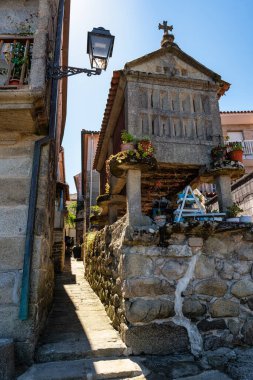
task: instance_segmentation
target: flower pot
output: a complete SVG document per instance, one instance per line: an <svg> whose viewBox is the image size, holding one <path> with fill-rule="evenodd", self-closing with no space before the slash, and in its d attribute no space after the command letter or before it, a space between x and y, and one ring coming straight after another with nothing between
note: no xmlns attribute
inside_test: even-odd
<svg viewBox="0 0 253 380"><path fill-rule="evenodd" d="M19 85L20 84L20 80L18 79L13 78L15 79L10 79L9 81L9 85Z"/></svg>
<svg viewBox="0 0 253 380"><path fill-rule="evenodd" d="M166 215L158 215L154 217L154 220L157 226L161 227L165 225L166 223Z"/></svg>
<svg viewBox="0 0 253 380"><path fill-rule="evenodd" d="M243 151L241 150L232 150L234 151L230 151L228 154L230 160L234 161L238 161L242 162L243 160Z"/></svg>
<svg viewBox="0 0 253 380"><path fill-rule="evenodd" d="M132 150L134 150L134 144L132 143L122 143L121 146L121 151Z"/></svg>
<svg viewBox="0 0 253 380"><path fill-rule="evenodd" d="M240 222L245 223L252 223L252 218L253 220L252 216L247 215L243 215L241 216L240 217Z"/></svg>
<svg viewBox="0 0 253 380"><path fill-rule="evenodd" d="M143 150L143 151L147 151L150 147L152 147L151 141L147 140L140 140L139 143L141 146Z"/></svg>

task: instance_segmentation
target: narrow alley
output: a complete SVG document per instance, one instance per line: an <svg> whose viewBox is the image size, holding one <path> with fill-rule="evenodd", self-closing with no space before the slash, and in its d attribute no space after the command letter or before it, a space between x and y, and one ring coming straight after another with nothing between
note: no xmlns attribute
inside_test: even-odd
<svg viewBox="0 0 253 380"><path fill-rule="evenodd" d="M84 270L82 261L67 258L64 272L56 276L55 290L53 307L48 319L46 327L39 343L36 355L36 363L25 373L17 379L22 380L39 380L50 379L54 380L75 379L97 379L130 378L142 375L142 370L137 362L126 357L127 350L118 333L112 326L101 302L84 278Z"/></svg>

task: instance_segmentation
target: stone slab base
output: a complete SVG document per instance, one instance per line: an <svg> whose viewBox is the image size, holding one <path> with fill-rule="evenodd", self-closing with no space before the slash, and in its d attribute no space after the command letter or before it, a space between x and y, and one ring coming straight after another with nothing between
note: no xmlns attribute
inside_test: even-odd
<svg viewBox="0 0 253 380"><path fill-rule="evenodd" d="M167 322L162 324L154 323L148 325L138 326L133 326L126 328L124 334L123 339L126 345L131 348L134 355L145 354L165 355L170 354L185 353L190 351L190 348L187 332L185 328L176 325L172 322Z"/></svg>

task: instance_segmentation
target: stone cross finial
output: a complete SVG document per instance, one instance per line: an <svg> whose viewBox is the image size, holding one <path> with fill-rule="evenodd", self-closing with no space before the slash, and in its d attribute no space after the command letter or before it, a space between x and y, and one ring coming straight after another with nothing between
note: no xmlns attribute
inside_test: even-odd
<svg viewBox="0 0 253 380"><path fill-rule="evenodd" d="M173 30L173 26L172 25L170 26L167 25L167 21L163 21L163 24L159 23L158 28L160 31L161 29L164 30L164 35L168 35L168 30L172 31Z"/></svg>
<svg viewBox="0 0 253 380"><path fill-rule="evenodd" d="M161 47L165 47L165 48L169 46L175 45L174 42L174 38L173 34L169 34L168 31L172 31L173 30L173 26L171 25L170 27L167 23L167 21L163 21L163 24L159 23L158 27L159 31L161 28L164 32L163 37L161 43Z"/></svg>

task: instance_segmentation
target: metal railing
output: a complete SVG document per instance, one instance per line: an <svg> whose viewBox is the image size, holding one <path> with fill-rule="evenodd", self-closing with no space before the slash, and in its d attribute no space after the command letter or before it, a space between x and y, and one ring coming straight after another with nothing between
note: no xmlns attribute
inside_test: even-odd
<svg viewBox="0 0 253 380"><path fill-rule="evenodd" d="M7 35L0 35L0 89L16 87L26 85L28 84L31 64L33 44L33 36Z"/></svg>
<svg viewBox="0 0 253 380"><path fill-rule="evenodd" d="M253 159L253 140L245 140L242 142L243 148L243 158L246 159Z"/></svg>

